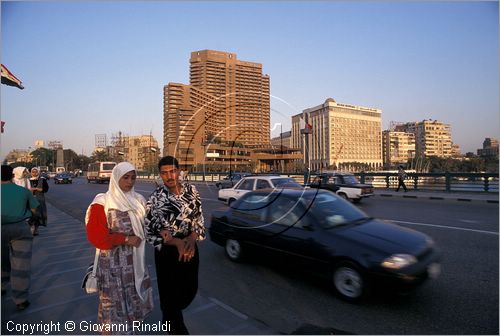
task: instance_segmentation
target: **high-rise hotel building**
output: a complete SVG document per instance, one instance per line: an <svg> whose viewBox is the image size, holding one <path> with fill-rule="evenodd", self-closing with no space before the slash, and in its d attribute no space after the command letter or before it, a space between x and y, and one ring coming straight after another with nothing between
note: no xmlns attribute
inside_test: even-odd
<svg viewBox="0 0 500 336"><path fill-rule="evenodd" d="M270 85L269 76L262 73L262 64L238 60L236 54L210 50L191 52L190 67L190 85L170 83L164 87L164 154L176 155L186 165L190 165L203 163L205 152L213 151L212 158L220 158L224 163L224 157L233 155L222 148L221 144L226 143L251 148L269 146L270 138Z"/></svg>
<svg viewBox="0 0 500 336"><path fill-rule="evenodd" d="M329 169L333 167L337 169L347 169L354 168L355 163L361 163L369 165L371 169L378 169L382 167L381 110L379 109L339 103L329 97L323 104L303 110L303 113L292 116L292 147L301 148L309 148L308 154L310 163L310 168L314 170ZM301 133L300 118L312 126L312 133L308 135L308 147L305 143L306 136Z"/></svg>

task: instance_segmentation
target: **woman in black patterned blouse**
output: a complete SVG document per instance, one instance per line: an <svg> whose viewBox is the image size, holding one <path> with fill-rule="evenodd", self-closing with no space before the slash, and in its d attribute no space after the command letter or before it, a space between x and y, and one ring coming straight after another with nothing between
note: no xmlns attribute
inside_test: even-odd
<svg viewBox="0 0 500 336"><path fill-rule="evenodd" d="M182 310L188 307L196 295L198 287L198 278L199 256L196 241L205 239L205 230L200 197L198 192L194 186L179 180L180 173L178 160L171 156L166 156L160 160L158 166L163 184L156 189L147 201L146 232L147 239L155 248L155 262L163 323L170 322L170 334L189 334L183 320Z"/></svg>

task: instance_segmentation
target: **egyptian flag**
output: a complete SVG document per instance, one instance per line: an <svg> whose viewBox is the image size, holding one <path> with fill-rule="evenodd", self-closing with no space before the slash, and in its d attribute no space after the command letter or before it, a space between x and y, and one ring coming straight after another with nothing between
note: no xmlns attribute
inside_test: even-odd
<svg viewBox="0 0 500 336"><path fill-rule="evenodd" d="M1 65L1 83L7 85L17 87L20 89L24 89L24 88L21 83L23 83L2 64Z"/></svg>
<svg viewBox="0 0 500 336"><path fill-rule="evenodd" d="M312 132L312 125L310 122L306 122L302 117L300 117L299 122L299 127L301 134L311 134ZM306 119L309 119L309 115L308 118Z"/></svg>

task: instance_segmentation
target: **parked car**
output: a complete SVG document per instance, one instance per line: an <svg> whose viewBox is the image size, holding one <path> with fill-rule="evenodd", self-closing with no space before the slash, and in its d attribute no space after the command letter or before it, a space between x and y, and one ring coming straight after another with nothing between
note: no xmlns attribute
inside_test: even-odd
<svg viewBox="0 0 500 336"><path fill-rule="evenodd" d="M226 176L222 179L216 182L215 184L218 189L230 188L234 186L243 177L251 175L251 173L233 173Z"/></svg>
<svg viewBox="0 0 500 336"><path fill-rule="evenodd" d="M46 179L47 181L50 180L50 175L46 172L41 172L40 175L40 177L42 177Z"/></svg>
<svg viewBox="0 0 500 336"><path fill-rule="evenodd" d="M340 298L353 302L359 301L372 286L384 285L392 289L411 289L422 283L429 277L436 277L439 273L439 254L432 239L425 234L393 224L387 223L370 217L349 202L329 191L316 189L283 189L279 190L262 190L246 193L228 209L213 211L209 231L211 241L224 247L226 256L233 261L238 261L252 253L264 254L264 260L277 260L280 266L288 264L307 274L318 274L327 277Z"/></svg>
<svg viewBox="0 0 500 336"><path fill-rule="evenodd" d="M310 188L317 188L330 190L342 197L355 203L359 203L362 199L373 195L373 185L361 184L353 174L337 172L328 172L316 175L316 176L310 184Z"/></svg>
<svg viewBox="0 0 500 336"><path fill-rule="evenodd" d="M54 178L54 183L57 184L72 184L72 177L70 173L58 173Z"/></svg>
<svg viewBox="0 0 500 336"><path fill-rule="evenodd" d="M218 193L218 199L230 205L244 194L254 190L264 189L287 188L303 188L293 178L280 176L281 175L253 175L242 178L233 188L221 189Z"/></svg>

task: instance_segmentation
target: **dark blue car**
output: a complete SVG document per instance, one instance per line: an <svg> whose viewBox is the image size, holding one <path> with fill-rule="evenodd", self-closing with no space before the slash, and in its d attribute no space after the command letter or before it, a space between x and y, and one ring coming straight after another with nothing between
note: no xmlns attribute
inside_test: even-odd
<svg viewBox="0 0 500 336"><path fill-rule="evenodd" d="M227 257L234 261L239 261L249 253L262 253L282 263L288 263L305 272L326 275L341 298L352 302L360 300L371 286L379 284L388 285L392 288L411 288L421 283L429 277L439 274L438 253L432 239L425 234L393 224L389 224L370 217L347 201L327 190L311 189L283 189L279 190L260 190L245 194L228 209L213 212L209 231L211 240L224 247Z"/></svg>
<svg viewBox="0 0 500 336"><path fill-rule="evenodd" d="M73 178L72 174L68 173L58 173L54 178L54 183L57 184L72 184L72 178Z"/></svg>

